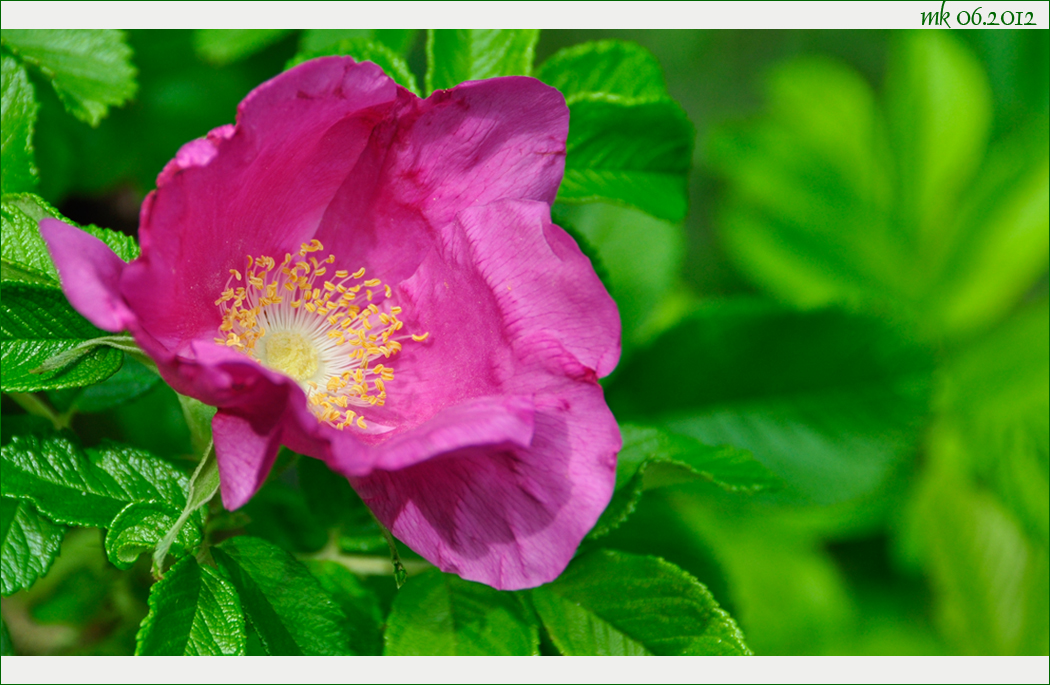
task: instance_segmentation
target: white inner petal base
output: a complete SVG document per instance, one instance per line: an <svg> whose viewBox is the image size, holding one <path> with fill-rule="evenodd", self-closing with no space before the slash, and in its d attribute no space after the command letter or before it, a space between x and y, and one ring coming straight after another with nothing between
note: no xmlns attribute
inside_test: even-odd
<svg viewBox="0 0 1050 685"><path fill-rule="evenodd" d="M310 408L320 421L341 429L352 427L367 430L366 408L385 405L388 383L394 380L394 369L387 362L401 350L403 342L421 342L429 336L403 333L402 308L393 305L391 288L376 278L364 280L365 271L334 270L330 279L324 279L335 260L334 254L320 261L313 254L324 249L317 239L302 245L297 258L289 253L279 265L271 256L248 257L244 275L234 268L217 302L223 317L216 343L233 348L264 365L294 379L306 392Z"/></svg>

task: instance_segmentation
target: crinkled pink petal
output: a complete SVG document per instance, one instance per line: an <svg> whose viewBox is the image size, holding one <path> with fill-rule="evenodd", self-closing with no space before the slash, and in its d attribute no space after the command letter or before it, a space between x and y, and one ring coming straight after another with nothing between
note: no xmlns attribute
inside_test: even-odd
<svg viewBox="0 0 1050 685"><path fill-rule="evenodd" d="M415 120L403 127L391 150L392 162L385 174L386 187L401 203L421 208L432 225L439 226L450 221L463 209L507 198L536 200L552 204L563 174L569 119L568 109L561 93L535 79L524 77L505 77L462 84L454 89L437 92L420 104Z"/></svg>
<svg viewBox="0 0 1050 685"><path fill-rule="evenodd" d="M224 506L229 510L234 510L244 505L262 485L272 466L281 445L281 435L280 424L274 425L266 420L278 418L261 414L238 415L221 409L214 417L212 423L216 453L223 455L218 461L221 493Z"/></svg>
<svg viewBox="0 0 1050 685"><path fill-rule="evenodd" d="M555 341L601 377L609 374L616 366L620 353L620 320L616 306L576 243L561 229L551 223L549 206L542 203L505 200L460 212L457 219L469 242L473 262L497 301L506 335L512 340L541 337Z"/></svg>
<svg viewBox="0 0 1050 685"><path fill-rule="evenodd" d="M377 471L367 477L350 481L379 519L407 544L442 570L504 590L532 587L555 579L571 559L579 543L594 524L610 499L615 478L615 456L621 445L618 428L603 399L600 386L592 383L571 383L558 394L537 399L534 436L531 447L473 448L452 453L398 471Z"/></svg>
<svg viewBox="0 0 1050 685"><path fill-rule="evenodd" d="M59 273L64 291L71 304L92 323L101 329L113 332L124 331L135 317L121 297L119 287L120 277L127 265L101 240L81 230L56 219L48 218L40 221L40 232L47 244Z"/></svg>

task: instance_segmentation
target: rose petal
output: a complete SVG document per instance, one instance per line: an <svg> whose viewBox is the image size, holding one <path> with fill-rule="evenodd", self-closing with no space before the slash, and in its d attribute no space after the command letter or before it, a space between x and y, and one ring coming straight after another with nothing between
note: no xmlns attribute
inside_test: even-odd
<svg viewBox="0 0 1050 685"><path fill-rule="evenodd" d="M100 329L115 332L124 331L135 317L120 294L119 283L122 274L127 265L101 240L79 229L53 218L45 218L40 223L40 232L48 246L60 276L64 293L75 309Z"/></svg>
<svg viewBox="0 0 1050 685"><path fill-rule="evenodd" d="M368 506L395 535L442 570L504 590L530 588L555 579L571 559L579 543L607 505L615 480L615 456L621 444L618 428L596 384L574 383L559 395L538 400L532 447L467 448L397 471L381 471L351 481Z"/></svg>

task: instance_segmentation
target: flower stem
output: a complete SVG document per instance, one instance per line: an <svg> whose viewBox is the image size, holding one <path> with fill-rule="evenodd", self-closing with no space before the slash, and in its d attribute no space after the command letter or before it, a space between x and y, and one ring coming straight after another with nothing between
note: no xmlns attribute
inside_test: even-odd
<svg viewBox="0 0 1050 685"><path fill-rule="evenodd" d="M31 393L8 393L9 397L30 414L42 417L50 421L58 432L69 427L74 411L73 409L60 414L35 394Z"/></svg>
<svg viewBox="0 0 1050 685"><path fill-rule="evenodd" d="M397 555L396 548L391 547L391 558L375 555L354 555L342 553L339 549L337 541L339 536L333 531L326 546L317 553L309 555L302 555L302 558L323 561L330 561L338 564L358 575L387 575L394 571L395 575L395 581L400 589L408 575L415 575L432 567L427 561L408 560L402 561ZM390 544L392 537L386 529L381 527ZM401 576L398 583L398 570L400 570Z"/></svg>

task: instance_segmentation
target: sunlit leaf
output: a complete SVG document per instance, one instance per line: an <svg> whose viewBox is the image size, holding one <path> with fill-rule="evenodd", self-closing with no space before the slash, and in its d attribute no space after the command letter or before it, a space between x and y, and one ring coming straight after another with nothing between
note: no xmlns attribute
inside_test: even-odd
<svg viewBox="0 0 1050 685"><path fill-rule="evenodd" d="M269 654L286 656L301 655L345 655L354 653L343 628L346 617L302 563L275 545L254 537L241 536L230 539L211 549L213 556L226 576L237 590L244 612Z"/></svg>
<svg viewBox="0 0 1050 685"><path fill-rule="evenodd" d="M432 29L428 31L426 50L427 58L426 89L428 93L441 89L451 88L463 82L509 75L530 75L539 31L532 29L516 29L500 30L492 29L436 30Z"/></svg>
<svg viewBox="0 0 1050 685"><path fill-rule="evenodd" d="M641 557L605 549L576 559L556 581L531 591L529 596L554 644L564 655L750 655L740 629L700 582L672 564L654 557Z"/></svg>
<svg viewBox="0 0 1050 685"><path fill-rule="evenodd" d="M620 427L624 444L617 458L617 472L616 489L612 500L591 532L592 537L602 536L621 524L634 509L643 490L699 480L712 483L728 492L749 493L779 487L782 481L746 451L727 446L713 447L687 436L678 435L656 428L622 423Z"/></svg>
<svg viewBox="0 0 1050 685"><path fill-rule="evenodd" d="M39 514L29 500L0 497L0 554L2 561L2 593L5 597L19 590L30 588L38 578L46 575L58 553L60 544L65 533L65 527L54 523Z"/></svg>
<svg viewBox="0 0 1050 685"><path fill-rule="evenodd" d="M107 528L124 507L133 502L157 500L172 504L180 510L185 503L188 479L167 462L139 449L112 443L104 443L96 448L82 449L64 437L15 436L10 443L2 447L2 478L0 484L3 495L30 499L41 512L53 520L66 524Z"/></svg>
<svg viewBox="0 0 1050 685"><path fill-rule="evenodd" d="M67 365L45 372L37 372L45 363L61 354L70 352L93 339L106 335L84 319L71 308L61 291L49 287L27 283L4 284L2 301L0 305L0 349L4 391L23 392L83 386L101 381L116 373L123 360L123 353L108 346L97 346L85 350Z"/></svg>
<svg viewBox="0 0 1050 685"><path fill-rule="evenodd" d="M105 540L105 550L110 562L120 569L129 569L142 553L150 553L173 526L179 517L180 510L170 504L157 501L132 502L121 510L109 525ZM177 558L192 552L200 545L202 539L199 517L192 517L180 529L170 549L171 555Z"/></svg>
<svg viewBox="0 0 1050 685"><path fill-rule="evenodd" d="M0 79L2 87L2 106L0 110L0 130L2 134L2 145L0 149L0 187L3 193L31 190L36 184L37 172L34 159L33 134L37 113L37 106L33 87L24 68L14 58L3 54L0 58Z"/></svg>
<svg viewBox="0 0 1050 685"><path fill-rule="evenodd" d="M530 621L518 597L511 593L498 591L484 585L463 580L456 576L432 570L411 578L399 591L387 621L385 637L387 655L523 655L538 654L538 634L536 625Z"/></svg>
<svg viewBox="0 0 1050 685"><path fill-rule="evenodd" d="M110 107L122 105L136 93L136 71L131 62L131 51L126 42L124 33L116 30L76 29L47 30L3 29L0 34L3 43L25 62L36 67L50 81L69 112L93 126L97 126Z"/></svg>
<svg viewBox="0 0 1050 685"><path fill-rule="evenodd" d="M309 51L302 51L289 61L287 68L291 68L308 60L327 55L348 55L359 61L370 61L382 68L384 72L398 83L418 95L420 91L414 75L403 58L386 45L364 38L349 38Z"/></svg>
<svg viewBox="0 0 1050 685"><path fill-rule="evenodd" d="M173 656L235 656L244 654L246 639L244 617L236 590L231 584L212 568L200 564L192 557L186 557L170 569L163 579L152 586L149 598L149 612L142 622L136 641L136 655Z"/></svg>

